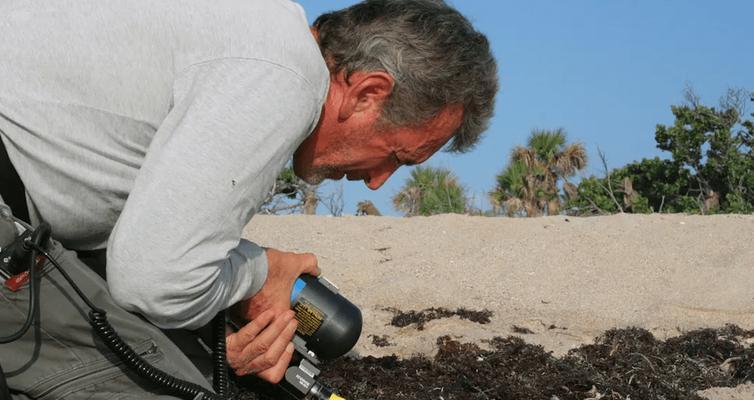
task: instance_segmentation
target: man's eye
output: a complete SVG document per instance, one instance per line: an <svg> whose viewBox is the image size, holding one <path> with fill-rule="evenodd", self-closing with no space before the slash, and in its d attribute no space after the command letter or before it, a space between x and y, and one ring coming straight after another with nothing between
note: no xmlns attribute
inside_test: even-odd
<svg viewBox="0 0 754 400"><path fill-rule="evenodd" d="M402 159L398 157L397 153L393 152L391 155L392 159L395 163L396 165L401 166L411 166L416 165L416 163L412 161L402 160Z"/></svg>

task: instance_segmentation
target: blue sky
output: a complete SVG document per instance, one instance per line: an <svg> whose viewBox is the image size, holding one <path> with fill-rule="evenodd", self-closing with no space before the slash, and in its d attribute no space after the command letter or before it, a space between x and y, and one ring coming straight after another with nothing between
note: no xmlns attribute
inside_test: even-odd
<svg viewBox="0 0 754 400"><path fill-rule="evenodd" d="M450 2L489 38L498 61L501 89L497 99L495 116L484 138L474 151L460 155L439 152L424 164L451 169L476 201L475 206L487 209L486 193L494 187L495 177L505 165L512 147L525 143L532 128L566 128L569 140L584 143L591 160L583 175L600 174L601 168L597 153L598 147L605 153L610 167L618 167L634 160L661 155L654 142L655 125L673 123L670 105L682 103L685 85L691 85L705 104L716 105L721 95L730 87L754 90L754 0L709 1L695 0L592 0L566 1L550 0L508 1L456 0ZM357 201L369 199L386 215L401 215L392 208L390 198L402 187L410 172L410 167L402 167L379 191L371 191L359 182L327 182L322 187L324 195L343 186L344 214L354 214ZM299 0L311 21L323 12L347 6L357 2L344 0Z"/></svg>

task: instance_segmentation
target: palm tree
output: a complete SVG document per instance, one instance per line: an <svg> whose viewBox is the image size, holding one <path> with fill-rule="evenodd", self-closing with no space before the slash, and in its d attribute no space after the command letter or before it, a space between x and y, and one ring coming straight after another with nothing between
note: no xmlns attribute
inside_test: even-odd
<svg viewBox="0 0 754 400"><path fill-rule="evenodd" d="M411 175L399 192L393 196L393 203L396 210L404 212L406 216L427 215L446 213L464 213L466 209L466 198L464 188L459 184L457 179L449 169L428 167L416 167L411 171Z"/></svg>
<svg viewBox="0 0 754 400"><path fill-rule="evenodd" d="M526 178L531 175L529 169L526 165L519 161L512 161L497 178L498 186L494 192L490 193L490 200L495 207L505 210L506 214L511 217L524 212L528 215L533 214L536 208L532 209L533 199L535 195L536 188L532 186L535 180Z"/></svg>
<svg viewBox="0 0 754 400"><path fill-rule="evenodd" d="M587 158L584 146L578 143L567 145L566 132L561 128L552 131L544 130L533 130L528 140L527 147L517 147L512 151L509 164L497 177L497 188L489 194L493 203L505 207L509 216L523 211L529 216L552 215L559 212L561 203L558 184L560 179L570 188L569 178L586 166Z"/></svg>

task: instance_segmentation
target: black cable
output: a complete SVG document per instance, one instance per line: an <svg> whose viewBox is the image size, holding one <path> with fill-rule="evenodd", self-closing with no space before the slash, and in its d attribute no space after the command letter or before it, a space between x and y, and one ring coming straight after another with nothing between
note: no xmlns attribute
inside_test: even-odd
<svg viewBox="0 0 754 400"><path fill-rule="evenodd" d="M90 309L89 322L95 332L110 350L138 375L168 390L171 394L188 399L224 400L228 394L228 382L225 349L225 315L222 311L213 320L213 330L215 345L213 360L215 367L214 384L217 394L199 385L175 377L151 365L134 351L117 333L107 319L105 311L95 306L73 281L69 274L59 264L56 259L45 250L43 245L50 238L50 224L42 223L33 233L30 240L24 243L24 248L32 254L29 269L30 303L25 322L21 329L12 335L0 338L0 343L7 343L17 340L25 334L31 325L39 320L39 274L37 262L38 253L44 256L59 272ZM0 400L11 399L4 375L0 367Z"/></svg>
<svg viewBox="0 0 754 400"><path fill-rule="evenodd" d="M95 306L91 301L80 289L73 281L69 274L60 266L56 259L49 254L45 249L38 245L32 244L33 249L38 252L42 254L46 259L50 261L53 265L61 274L64 278L74 290L77 294L86 304L89 308L93 310L101 313L105 313L105 311Z"/></svg>
<svg viewBox="0 0 754 400"><path fill-rule="evenodd" d="M216 393L222 397L229 397L229 383L227 367L225 331L226 329L226 316L224 311L220 311L213 319L211 323L212 331L212 338L214 345L212 354L213 364L213 387Z"/></svg>
<svg viewBox="0 0 754 400"><path fill-rule="evenodd" d="M39 298L38 294L39 288L39 280L36 256L37 249L41 249L40 244L47 241L49 237L50 227L48 223L42 223L37 230L34 231L29 241L24 243L24 248L27 250L31 249L29 272L29 287L30 285L29 305L26 318L22 327L16 332L8 336L4 336L0 337L0 344L10 343L22 337L28 330L34 322L38 320L39 310Z"/></svg>
<svg viewBox="0 0 754 400"><path fill-rule="evenodd" d="M172 394L186 399L221 400L224 398L217 394L210 391L199 385L172 376L150 364L140 356L126 343L121 339L107 320L105 312L99 312L92 309L89 313L89 321L97 335L101 338L108 348L114 353L130 368L140 376L169 390Z"/></svg>
<svg viewBox="0 0 754 400"><path fill-rule="evenodd" d="M15 333L8 336L0 337L0 344L12 342L20 338L26 333L33 323L38 322L39 318L39 281L36 248L41 248L40 244L46 243L50 235L50 228L49 224L43 223L31 236L29 242L24 242L24 247L27 251L31 248L29 266L30 302L25 322L21 328ZM11 400L9 388L2 368L0 365L0 400Z"/></svg>
<svg viewBox="0 0 754 400"><path fill-rule="evenodd" d="M107 319L105 311L95 306L78 287L67 273L52 256L40 246L32 243L33 248L48 259L91 310L88 314L90 324L95 332L110 350L138 375L168 390L171 394L188 399L196 399L198 395L201 400L220 400L225 399L225 394L214 393L197 384L177 378L151 365L134 351L117 333ZM223 361L225 352L223 343ZM223 381L227 384L227 376ZM222 316L224 322L224 314Z"/></svg>

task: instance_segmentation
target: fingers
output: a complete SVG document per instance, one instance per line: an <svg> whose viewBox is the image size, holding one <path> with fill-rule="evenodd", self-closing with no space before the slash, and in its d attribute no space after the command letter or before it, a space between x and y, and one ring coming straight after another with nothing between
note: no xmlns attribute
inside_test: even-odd
<svg viewBox="0 0 754 400"><path fill-rule="evenodd" d="M260 371L272 367L280 356L288 343L293 338L293 334L287 334L290 329L289 325L294 324L293 332L296 331L295 324L297 323L293 319L293 311L289 310L273 321L272 324L255 338L253 342L248 344L241 353L241 357L246 360L251 364L256 365L256 368L252 368L253 371Z"/></svg>
<svg viewBox="0 0 754 400"><path fill-rule="evenodd" d="M263 371L257 374L257 376L271 383L276 384L282 380L286 370L291 361L294 350L294 347L292 343L288 343L285 348L283 354L278 361L273 367Z"/></svg>
<svg viewBox="0 0 754 400"><path fill-rule="evenodd" d="M227 351L242 351L249 343L253 341L262 330L269 325L275 316L274 310L266 310L259 315L253 320L245 325L237 332L226 337L226 347Z"/></svg>
<svg viewBox="0 0 754 400"><path fill-rule="evenodd" d="M237 375L241 376L252 373L261 373L267 371L263 379L281 379L289 362L291 356L288 352L288 347L296 331L297 321L292 318L296 315L293 311L289 310L273 319L274 313L270 311L266 311L253 321L245 326L235 334L226 338L227 347L228 363L235 371Z"/></svg>
<svg viewBox="0 0 754 400"><path fill-rule="evenodd" d="M297 325L297 321L292 319L292 310L290 314L278 319L260 334L255 341L244 349L241 354L241 358L245 360L251 360L245 368L251 372L259 372L274 367L284 352L286 347L291 341L296 330Z"/></svg>

